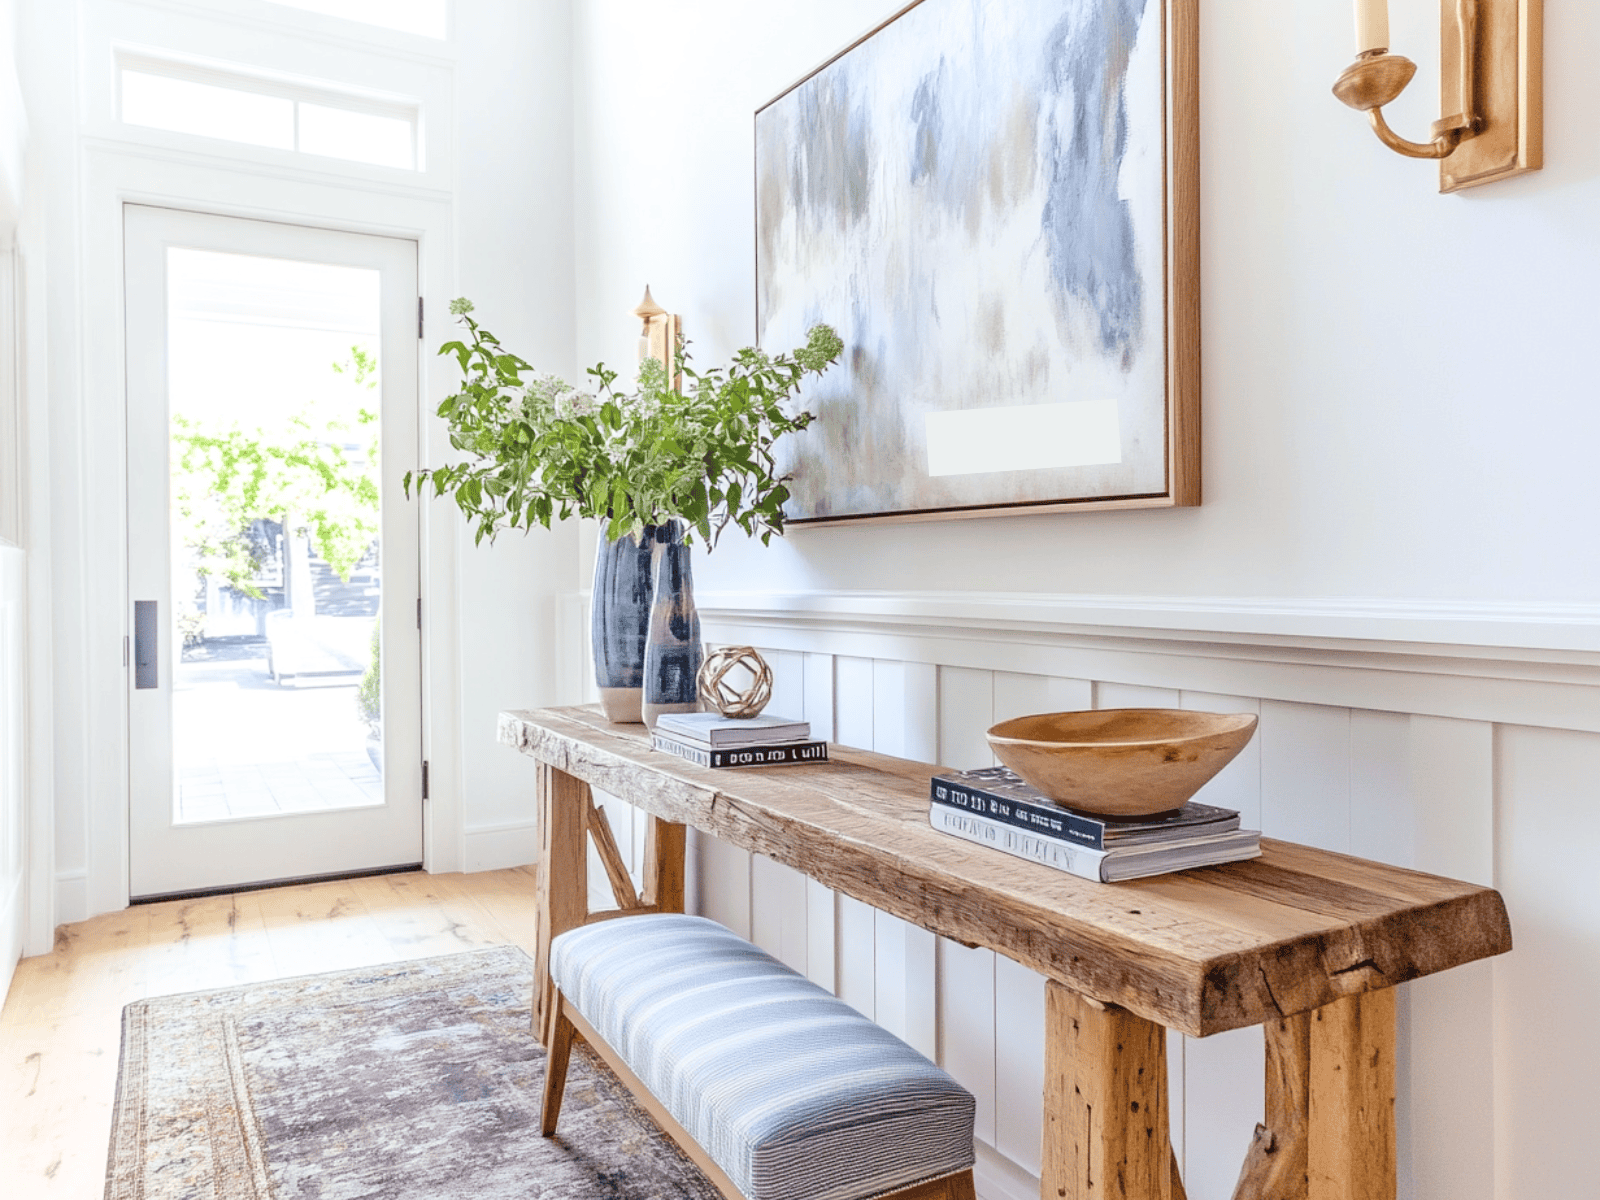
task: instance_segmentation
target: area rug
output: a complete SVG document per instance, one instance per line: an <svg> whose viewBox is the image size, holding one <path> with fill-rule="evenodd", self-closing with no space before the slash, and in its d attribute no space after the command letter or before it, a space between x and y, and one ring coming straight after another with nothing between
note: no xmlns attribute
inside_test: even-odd
<svg viewBox="0 0 1600 1200"><path fill-rule="evenodd" d="M107 1200L570 1200L718 1200L715 1190L584 1046L575 1047L556 1139L544 1139L538 1129L545 1054L529 1032L532 963L522 950L510 947L144 1001L126 1007L106 1188Z"/></svg>

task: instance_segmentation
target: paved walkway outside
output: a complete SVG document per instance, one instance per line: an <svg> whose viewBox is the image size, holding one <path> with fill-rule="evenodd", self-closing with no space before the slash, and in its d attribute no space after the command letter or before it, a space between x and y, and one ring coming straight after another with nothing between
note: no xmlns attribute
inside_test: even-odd
<svg viewBox="0 0 1600 1200"><path fill-rule="evenodd" d="M264 638L209 644L199 650L205 657L179 664L173 696L175 769L179 823L379 805L384 801L381 778L366 752L366 729L355 708L355 678L337 686L279 687L267 675Z"/></svg>

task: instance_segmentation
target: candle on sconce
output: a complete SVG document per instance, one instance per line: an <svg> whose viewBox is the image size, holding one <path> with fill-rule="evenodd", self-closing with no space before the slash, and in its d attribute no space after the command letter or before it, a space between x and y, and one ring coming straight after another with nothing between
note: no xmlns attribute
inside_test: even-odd
<svg viewBox="0 0 1600 1200"><path fill-rule="evenodd" d="M1355 0L1355 19L1358 55L1374 51L1385 52L1389 47L1389 29L1387 0Z"/></svg>

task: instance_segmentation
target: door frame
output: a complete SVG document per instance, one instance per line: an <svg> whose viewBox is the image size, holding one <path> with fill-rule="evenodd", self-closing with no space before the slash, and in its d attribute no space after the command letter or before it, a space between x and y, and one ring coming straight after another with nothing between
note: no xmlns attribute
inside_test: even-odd
<svg viewBox="0 0 1600 1200"><path fill-rule="evenodd" d="M307 172L300 178L265 177L251 170L184 158L179 171L169 155L126 147L90 145L82 153L84 210L81 242L67 248L79 262L78 339L54 363L76 400L61 429L78 448L80 510L57 514L56 578L83 598L77 621L83 633L64 651L73 661L58 664L56 731L77 730L76 754L60 759L55 786L83 795L85 863L56 865L52 923L124 908L129 900L128 692L121 653L131 611L123 530L126 526L126 354L123 291L123 207L129 203L409 239L419 244L419 286L429 317L424 341L419 341L421 452L426 462L439 460L450 451L443 431L425 416L455 388L449 363L422 350L439 336L454 274L453 207L448 191L420 186L377 184ZM460 689L453 637L433 635L454 628L458 537L441 506L424 505L421 520L423 751L430 764L429 795L423 809L423 864L431 872L460 871L466 861L460 779Z"/></svg>
<svg viewBox="0 0 1600 1200"><path fill-rule="evenodd" d="M155 685L130 692L130 884L140 898L244 887L265 882L416 865L421 860L422 780L420 626L410 624L418 605L420 499L403 497L400 477L418 455L420 376L415 314L416 241L143 205L125 205L125 305L128 309L128 586L135 599L157 601ZM173 562L180 549L170 543L171 401L169 249L176 247L381 271L380 411L383 565L384 804L178 825L173 821L175 702L182 648L177 641Z"/></svg>

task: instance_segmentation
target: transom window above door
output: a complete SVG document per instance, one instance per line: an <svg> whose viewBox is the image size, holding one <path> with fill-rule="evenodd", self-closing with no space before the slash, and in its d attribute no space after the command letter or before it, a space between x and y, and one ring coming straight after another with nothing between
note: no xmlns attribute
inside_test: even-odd
<svg viewBox="0 0 1600 1200"><path fill-rule="evenodd" d="M448 36L449 0L272 0L281 5L368 24L376 25L426 37L443 39Z"/></svg>
<svg viewBox="0 0 1600 1200"><path fill-rule="evenodd" d="M212 65L133 54L118 55L118 117L125 124L412 171L422 169L420 105L414 101L365 96L288 79L277 79Z"/></svg>

